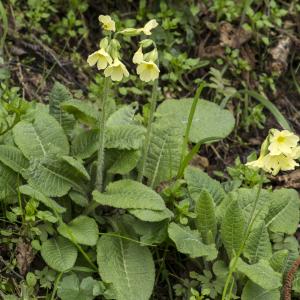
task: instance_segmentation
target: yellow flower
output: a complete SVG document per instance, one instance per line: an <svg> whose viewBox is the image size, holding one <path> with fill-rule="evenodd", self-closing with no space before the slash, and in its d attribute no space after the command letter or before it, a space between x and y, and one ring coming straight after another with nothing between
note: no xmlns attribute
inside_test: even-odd
<svg viewBox="0 0 300 300"><path fill-rule="evenodd" d="M137 69L137 73L142 81L149 82L149 81L157 79L159 77L159 73L160 71L156 64L152 61L146 62L147 61L143 61L138 65Z"/></svg>
<svg viewBox="0 0 300 300"><path fill-rule="evenodd" d="M266 171L267 172L272 173L273 176L277 175L280 170L285 171L294 170L296 166L300 165L290 156L286 156L283 154L277 155L273 155L267 154L263 159L263 165L262 169Z"/></svg>
<svg viewBox="0 0 300 300"><path fill-rule="evenodd" d="M151 19L153 20L148 21L141 30L145 35L149 35L153 34L151 32L151 30L157 27L158 25L157 21L155 19Z"/></svg>
<svg viewBox="0 0 300 300"><path fill-rule="evenodd" d="M278 155L283 154L288 155L292 153L292 148L296 147L299 140L299 137L291 132L287 130L280 131L276 129L273 129L271 133L270 140L270 144L268 148L268 151L269 149L271 155Z"/></svg>
<svg viewBox="0 0 300 300"><path fill-rule="evenodd" d="M115 27L115 23L111 18L110 16L106 15L100 15L99 18L98 17L100 23L102 23L102 26L104 30L110 31L114 31L116 30Z"/></svg>
<svg viewBox="0 0 300 300"><path fill-rule="evenodd" d="M264 165L264 162L263 157L259 157L257 160L246 163L246 167L247 166L254 169L262 169Z"/></svg>
<svg viewBox="0 0 300 300"><path fill-rule="evenodd" d="M127 70L125 65L117 58L115 58L113 64L112 64L105 69L104 73L105 77L109 77L110 76L113 81L121 81L123 77L123 76L127 77L129 76L129 72Z"/></svg>
<svg viewBox="0 0 300 300"><path fill-rule="evenodd" d="M298 146L292 149L292 154L291 152L290 157L292 157L292 158L297 160L298 159L300 158L300 146Z"/></svg>
<svg viewBox="0 0 300 300"><path fill-rule="evenodd" d="M140 64L143 60L143 56L142 47L140 47L135 53L132 60L134 64Z"/></svg>
<svg viewBox="0 0 300 300"><path fill-rule="evenodd" d="M97 51L88 56L88 57L87 61L90 66L94 66L97 62L97 66L98 70L104 69L108 66L107 65L112 63L112 59L108 53L103 49L101 49Z"/></svg>

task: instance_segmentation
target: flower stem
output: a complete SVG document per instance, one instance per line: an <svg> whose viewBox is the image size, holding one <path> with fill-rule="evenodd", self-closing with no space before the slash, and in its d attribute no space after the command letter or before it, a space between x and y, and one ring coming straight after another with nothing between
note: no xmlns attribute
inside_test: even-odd
<svg viewBox="0 0 300 300"><path fill-rule="evenodd" d="M95 186L98 191L102 192L103 188L103 171L104 167L105 145L105 126L106 112L105 112L107 101L110 82L110 80L107 76L104 80L104 84L103 95L101 105L101 110L99 120L99 146L98 153L97 170L96 181Z"/></svg>
<svg viewBox="0 0 300 300"><path fill-rule="evenodd" d="M256 208L260 195L262 188L262 181L259 185L256 196L255 200L246 229L245 235L241 245L235 257L234 258L232 265L229 270L222 295L222 300L230 300L232 292L233 286L232 278L236 268L238 261L238 260L242 253L244 249L247 240L251 231L256 218L260 212L260 211L255 215L254 215ZM230 284L231 282L231 286L229 290L228 296L227 297L227 292Z"/></svg>
<svg viewBox="0 0 300 300"><path fill-rule="evenodd" d="M150 102L150 110L147 127L147 131L143 150L142 155L142 161L137 180L140 182L142 182L143 177L145 169L147 159L150 145L150 141L152 128L152 125L154 117L154 113L156 108L157 100L158 80L156 79L153 84L152 90L152 94Z"/></svg>

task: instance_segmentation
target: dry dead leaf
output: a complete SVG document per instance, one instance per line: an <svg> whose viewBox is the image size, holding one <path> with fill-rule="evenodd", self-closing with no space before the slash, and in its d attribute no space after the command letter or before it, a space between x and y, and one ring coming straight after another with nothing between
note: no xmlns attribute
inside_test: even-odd
<svg viewBox="0 0 300 300"><path fill-rule="evenodd" d="M287 36L281 36L277 44L274 48L270 49L269 52L270 53L272 58L271 67L271 71L276 73L279 75L286 71L288 64L287 60L289 55L292 43L291 37Z"/></svg>
<svg viewBox="0 0 300 300"><path fill-rule="evenodd" d="M220 44L223 46L228 46L232 48L239 48L251 38L252 34L250 31L246 31L246 30L240 27L236 28L231 24L227 22L222 22L220 26Z"/></svg>
<svg viewBox="0 0 300 300"><path fill-rule="evenodd" d="M28 269L34 258L34 256L31 245L23 241L19 241L19 242L17 245L16 250L17 254L16 255L17 265L20 271L21 276L22 275L24 275L27 273Z"/></svg>
<svg viewBox="0 0 300 300"><path fill-rule="evenodd" d="M276 177L275 180L280 183L284 185L282 186L286 188L291 188L300 189L300 171L299 169L290 173Z"/></svg>

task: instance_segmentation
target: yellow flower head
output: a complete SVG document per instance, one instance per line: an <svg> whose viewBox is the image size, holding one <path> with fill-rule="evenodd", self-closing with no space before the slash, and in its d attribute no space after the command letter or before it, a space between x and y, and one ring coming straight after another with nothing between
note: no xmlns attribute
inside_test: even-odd
<svg viewBox="0 0 300 300"><path fill-rule="evenodd" d="M273 129L271 133L270 139L270 144L268 148L268 151L269 149L271 155L278 155L282 154L289 155L292 153L292 149L297 146L298 140L299 142L299 137L291 132L287 130L280 131L276 129Z"/></svg>
<svg viewBox="0 0 300 300"><path fill-rule="evenodd" d="M109 77L110 76L113 81L121 81L123 77L123 76L127 77L129 76L129 72L127 70L125 65L117 58L115 58L113 64L112 64L105 69L104 73L105 77Z"/></svg>
<svg viewBox="0 0 300 300"><path fill-rule="evenodd" d="M267 172L272 173L273 176L277 175L280 170L285 171L294 170L296 166L300 165L290 156L286 156L283 154L277 155L273 155L267 154L263 159L263 169Z"/></svg>
<svg viewBox="0 0 300 300"><path fill-rule="evenodd" d="M151 30L157 27L158 25L157 21L155 19L151 19L153 20L148 21L141 30L145 35L149 35L153 34L151 32Z"/></svg>
<svg viewBox="0 0 300 300"><path fill-rule="evenodd" d="M137 67L137 74L139 75L141 80L147 82L157 79L159 77L159 73L160 71L156 64L152 61L146 62L147 61L142 61Z"/></svg>
<svg viewBox="0 0 300 300"><path fill-rule="evenodd" d="M97 51L88 56L88 57L87 61L90 66L94 66L97 62L97 66L98 70L101 70L106 68L108 64L110 64L112 63L112 59L108 53L103 49L101 49Z"/></svg>
<svg viewBox="0 0 300 300"><path fill-rule="evenodd" d="M134 64L140 64L143 60L144 55L143 57L142 47L139 47L139 48L135 53L132 60Z"/></svg>
<svg viewBox="0 0 300 300"><path fill-rule="evenodd" d="M115 28L115 23L111 18L110 16L106 15L100 15L99 18L98 17L100 23L102 23L102 25L103 29L109 31L113 31L113 33L116 29Z"/></svg>

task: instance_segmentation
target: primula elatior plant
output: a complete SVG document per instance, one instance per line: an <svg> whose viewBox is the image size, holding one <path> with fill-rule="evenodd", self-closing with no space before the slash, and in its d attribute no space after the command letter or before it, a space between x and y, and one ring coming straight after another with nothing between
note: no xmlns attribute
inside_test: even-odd
<svg viewBox="0 0 300 300"><path fill-rule="evenodd" d="M202 82L196 91L194 98L166 99L157 105L159 70L159 54L154 41L148 37L159 24L152 19L141 28L118 28L111 16L99 16L104 36L98 49L87 58L88 65L96 67L103 76L102 98L96 103L75 99L65 86L56 81L49 95L49 104L21 101L14 110L6 107L6 126L0 137L0 199L5 209L6 218L13 222L20 221L24 241L29 241L36 257L41 256L47 267L35 275L51 293L51 300L57 297L64 300L88 299L147 300L151 298L157 299L158 281L166 281L169 286L169 296L173 299L171 282L178 277L187 261L191 266L190 279L177 281L174 289L177 299L206 299L279 300L287 273L299 255L299 245L294 235L299 224L299 194L294 190L265 188L266 177L258 168L275 175L280 171L293 170L298 164L299 152L298 137L289 131L272 129L263 144L259 159L240 170L251 174L248 185L242 180L237 186L230 178L225 182L219 182L200 169L188 164L203 145L222 140L232 132L235 122L232 112L200 97L202 90L210 87ZM148 110L142 110L138 103L123 104L112 98L110 92L116 83L128 78L131 68L122 58L122 39L124 37L141 37L138 47L131 56L139 78L147 85L151 81L152 89ZM297 272L291 288L297 297L300 292L300 272ZM174 264L175 256L179 263Z"/></svg>

